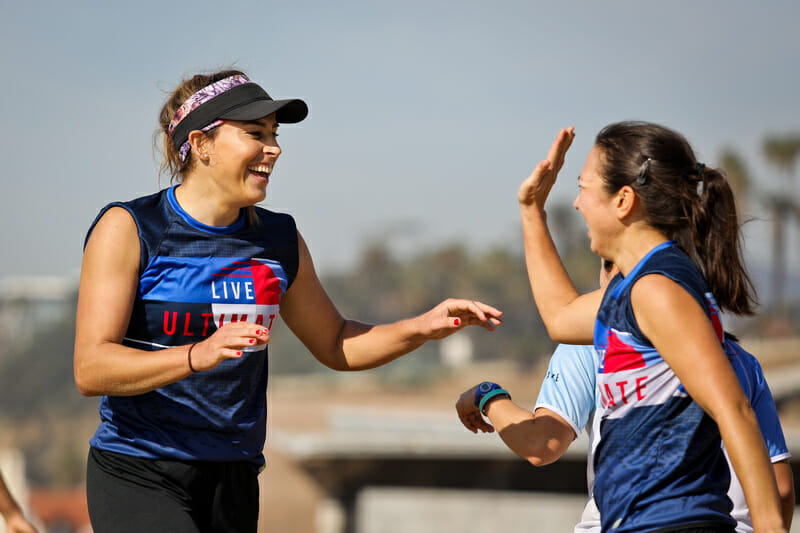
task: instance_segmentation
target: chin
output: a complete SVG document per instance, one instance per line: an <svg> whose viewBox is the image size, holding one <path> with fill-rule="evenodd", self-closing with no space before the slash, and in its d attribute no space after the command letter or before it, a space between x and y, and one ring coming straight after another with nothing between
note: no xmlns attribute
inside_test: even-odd
<svg viewBox="0 0 800 533"><path fill-rule="evenodd" d="M267 188L267 183L259 186L249 188L247 192L247 196L253 205L254 204L262 201L266 198Z"/></svg>

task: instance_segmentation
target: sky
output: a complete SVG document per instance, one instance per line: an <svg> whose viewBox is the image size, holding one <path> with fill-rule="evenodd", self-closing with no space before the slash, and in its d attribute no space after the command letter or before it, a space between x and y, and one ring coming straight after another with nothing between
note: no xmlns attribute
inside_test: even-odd
<svg viewBox="0 0 800 533"><path fill-rule="evenodd" d="M552 196L554 202L571 202L577 192L576 180L597 131L610 122L632 119L658 122L684 133L705 163L715 166L724 147L738 150L758 184L774 188L777 172L764 161L761 144L766 136L800 131L800 32L800 1L788 0L770 2L681 0L668 2L583 0L566 2L443 0L375 1L249 1L135 2L0 0L1 116L0 276L78 274L86 230L104 204L148 194L168 185L169 179L158 175L159 154L152 144L158 113L169 91L190 75L230 67L242 69L275 98L303 98L311 111L304 123L281 127L282 156L270 181L265 207L293 214L321 273L345 269L356 261L366 242L385 242L399 255L411 256L446 242L459 242L478 252L499 245L522 248L516 193L520 183L544 157L559 127L575 126L577 136ZM748 258L759 265L768 257L769 216L754 201L753 215L760 219L747 229ZM798 246L791 246L790 259L799 266ZM789 238L797 244L796 228Z"/></svg>

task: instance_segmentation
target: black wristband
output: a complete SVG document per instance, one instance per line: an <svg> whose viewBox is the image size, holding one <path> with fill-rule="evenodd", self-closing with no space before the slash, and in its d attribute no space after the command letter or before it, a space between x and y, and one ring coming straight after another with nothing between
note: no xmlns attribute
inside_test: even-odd
<svg viewBox="0 0 800 533"><path fill-rule="evenodd" d="M191 354L193 349L196 345L198 343L193 343L189 348L189 349L187 353L187 357L188 365L192 373L197 373L198 371L193 367L192 363Z"/></svg>

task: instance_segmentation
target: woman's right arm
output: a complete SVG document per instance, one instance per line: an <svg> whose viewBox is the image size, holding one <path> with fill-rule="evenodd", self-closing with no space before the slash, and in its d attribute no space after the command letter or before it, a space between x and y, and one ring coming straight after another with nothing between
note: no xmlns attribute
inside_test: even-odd
<svg viewBox="0 0 800 533"><path fill-rule="evenodd" d="M535 466L542 466L552 463L561 457L576 437L574 430L563 418L547 408L540 408L532 412L518 405L511 400L503 398L492 401L486 408L487 417L492 424L486 423L474 401L477 385L461 394L456 404L456 408L459 418L464 426L474 433L481 432L490 433L496 430L508 448Z"/></svg>
<svg viewBox="0 0 800 533"><path fill-rule="evenodd" d="M123 396L141 394L182 379L192 373L188 361L188 345L156 351L146 351L129 348L122 343L131 315L139 278L140 244L136 225L129 213L122 208L115 207L108 210L97 223L86 245L82 265L76 321L76 336L74 352L74 377L79 391L86 396L105 395ZM266 343L269 338L265 328L246 322L237 322L224 326L204 341L197 344L191 354L193 367L199 371L211 369L224 359L241 356L240 347Z"/></svg>
<svg viewBox="0 0 800 533"><path fill-rule="evenodd" d="M530 176L521 184L518 195L522 222L525 254L528 276L535 302L550 336L554 341L570 344L591 344L595 318L602 299L602 291L595 291L582 296L577 292L562 263L547 226L545 207L546 200L560 170L563 165L566 153L574 137L573 128L561 129L545 160L541 161Z"/></svg>

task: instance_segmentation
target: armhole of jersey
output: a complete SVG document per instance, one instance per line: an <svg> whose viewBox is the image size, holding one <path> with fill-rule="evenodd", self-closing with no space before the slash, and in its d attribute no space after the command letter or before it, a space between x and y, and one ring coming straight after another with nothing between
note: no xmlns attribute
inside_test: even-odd
<svg viewBox="0 0 800 533"><path fill-rule="evenodd" d="M691 289L688 283L682 282L672 273L663 269L659 268L639 275L639 274L630 282L630 288L627 292L628 308L630 314L629 318L634 329L634 334L640 340L644 340L652 346L652 344L647 336L642 332L635 315L632 302L632 296L633 286L643 277L650 275L660 275L665 277L677 285L682 290L691 296L695 301L699 305L710 321L712 316L709 313L708 305L703 298L703 294L698 297Z"/></svg>
<svg viewBox="0 0 800 533"><path fill-rule="evenodd" d="M127 205L121 202L114 202L105 206L99 213L91 224L86 236L84 243L84 250L96 225L99 221L106 213L110 209L114 207L119 207L125 209L129 214L136 225L140 248L140 256L139 275L141 276L146 266L149 259L149 255L144 238L143 237L141 227L132 209Z"/></svg>
<svg viewBox="0 0 800 533"><path fill-rule="evenodd" d="M287 286L286 290L288 291L295 279L299 270L299 262L300 258L299 251L299 235L294 218L290 215L287 215L291 229L293 254L293 266L290 279L287 279Z"/></svg>

